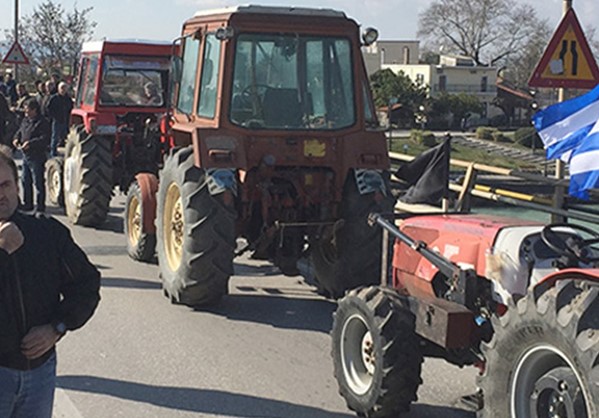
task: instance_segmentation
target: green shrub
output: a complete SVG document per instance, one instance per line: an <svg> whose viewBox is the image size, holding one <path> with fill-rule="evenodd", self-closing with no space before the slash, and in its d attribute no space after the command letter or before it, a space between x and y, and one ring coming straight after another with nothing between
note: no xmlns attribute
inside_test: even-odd
<svg viewBox="0 0 599 418"><path fill-rule="evenodd" d="M521 128L515 131L514 136L514 142L523 146L531 148L534 140L534 146L538 149L543 148L543 144L540 138L537 133L535 128L531 127L524 127L526 128Z"/></svg>
<svg viewBox="0 0 599 418"><path fill-rule="evenodd" d="M496 131L492 133L492 135L493 141L503 143L510 143L512 142L511 138L506 135L502 132L498 131Z"/></svg>
<svg viewBox="0 0 599 418"><path fill-rule="evenodd" d="M435 136L432 132L428 131L424 131L416 129L412 129L410 133L410 139L417 144L429 147L435 146L437 144Z"/></svg>
<svg viewBox="0 0 599 418"><path fill-rule="evenodd" d="M489 127L478 127L476 130L476 138L480 139L489 140L493 140L493 133L498 131L497 130L497 129Z"/></svg>

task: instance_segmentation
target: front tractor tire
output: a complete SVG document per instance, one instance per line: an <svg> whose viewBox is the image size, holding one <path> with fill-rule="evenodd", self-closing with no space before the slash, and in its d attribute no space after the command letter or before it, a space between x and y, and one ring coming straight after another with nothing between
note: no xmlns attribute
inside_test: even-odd
<svg viewBox="0 0 599 418"><path fill-rule="evenodd" d="M172 301L181 303L196 308L216 304L228 291L228 281L233 272L233 263L235 244L235 226L236 212L234 207L224 204L223 195L210 195L208 188L208 183L204 171L194 165L193 150L189 147L173 151L166 159L160 178L157 207L157 252L163 288Z"/></svg>
<svg viewBox="0 0 599 418"><path fill-rule="evenodd" d="M69 219L73 224L88 226L99 226L106 220L113 188L112 169L112 154L113 138L88 134L82 129L75 127L70 130L65 149L64 172L64 200L66 212Z"/></svg>
<svg viewBox="0 0 599 418"><path fill-rule="evenodd" d="M513 302L504 316L493 319L494 335L490 342L481 346L486 362L485 372L479 379L479 385L483 391L484 407L479 413L478 418L504 417L509 418L598 418L599 412L599 283L582 280L562 280L547 290L533 289L515 304Z"/></svg>
<svg viewBox="0 0 599 418"><path fill-rule="evenodd" d="M149 262L154 259L156 246L156 234L145 232L143 227L144 211L143 199L139 183L136 181L131 184L128 190L126 198L125 213L124 231L127 238L127 248L129 256L136 261Z"/></svg>
<svg viewBox="0 0 599 418"><path fill-rule="evenodd" d="M392 213L394 204L394 200L387 186L387 195L383 195L379 201L375 200L375 193L360 194L352 174L345 182L340 212L342 222L340 227L335 226L326 231L317 239L312 239L310 246L310 259L314 269L314 276L315 284L321 294L336 299L342 297L345 291L356 287L376 284L380 282L381 268L382 228L372 227L368 224L368 217L371 212L384 213Z"/></svg>
<svg viewBox="0 0 599 418"><path fill-rule="evenodd" d="M63 167L64 163L64 157L53 157L46 162L46 172L45 176L46 180L47 194L48 199L51 204L61 207L65 207L64 196L63 179L64 171Z"/></svg>
<svg viewBox="0 0 599 418"><path fill-rule="evenodd" d="M415 332L415 317L409 309L407 300L390 290L385 290L379 287L366 287L349 291L344 298L339 301L331 333L334 370L340 393L349 407L360 416L371 418L397 417L401 413L409 410L411 403L417 400L417 390L422 381L420 376L423 357L419 347L419 339Z"/></svg>

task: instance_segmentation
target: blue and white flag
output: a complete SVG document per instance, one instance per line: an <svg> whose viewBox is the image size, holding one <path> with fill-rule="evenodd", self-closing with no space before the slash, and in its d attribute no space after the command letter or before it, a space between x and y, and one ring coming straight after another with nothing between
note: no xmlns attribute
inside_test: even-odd
<svg viewBox="0 0 599 418"><path fill-rule="evenodd" d="M587 94L550 106L536 113L533 117L534 125L545 146L548 159L560 159L569 162L570 176L570 195L583 199L588 199L588 190L599 187L599 85Z"/></svg>

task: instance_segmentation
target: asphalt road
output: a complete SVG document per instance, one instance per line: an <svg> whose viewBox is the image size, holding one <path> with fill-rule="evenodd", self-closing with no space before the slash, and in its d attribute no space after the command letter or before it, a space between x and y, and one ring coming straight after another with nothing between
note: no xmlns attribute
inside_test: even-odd
<svg viewBox="0 0 599 418"><path fill-rule="evenodd" d="M194 311L186 307L172 304L163 296L157 266L131 261L126 254L122 217L125 199L118 195L113 201L109 219L101 229L71 227L74 237L102 272L102 300L94 317L83 329L69 334L58 344L58 386L54 416L67 418L144 417L336 418L354 416L338 393L330 356L330 331L335 304L319 296L299 277L284 277L268 264L243 258L236 260L236 273L230 282L230 293L218 308L208 311ZM466 411L456 401L460 396L474 391L476 371L471 368L461 370L438 360L427 360L424 365L422 386L419 391L419 400L405 418L474 418L474 413ZM68 224L57 208L50 207L49 212Z"/></svg>

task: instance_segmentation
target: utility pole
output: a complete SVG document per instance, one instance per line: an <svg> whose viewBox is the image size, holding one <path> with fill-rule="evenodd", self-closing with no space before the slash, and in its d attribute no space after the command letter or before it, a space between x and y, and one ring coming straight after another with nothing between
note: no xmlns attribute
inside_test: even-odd
<svg viewBox="0 0 599 418"><path fill-rule="evenodd" d="M563 209L564 201L565 188L561 186L556 186L554 197L554 207L559 209ZM560 159L556 159L556 170L555 175L556 179L560 180L564 178L564 162ZM563 0L563 16L565 16L572 7L573 0ZM565 99L565 88L558 88L558 102L563 102ZM562 223L566 219L562 216L552 215L552 222Z"/></svg>
<svg viewBox="0 0 599 418"><path fill-rule="evenodd" d="M15 5L14 26L14 43L17 44L18 42L18 33L19 11L19 0L15 0ZM14 69L13 78L16 82L18 79L18 64L14 63Z"/></svg>

